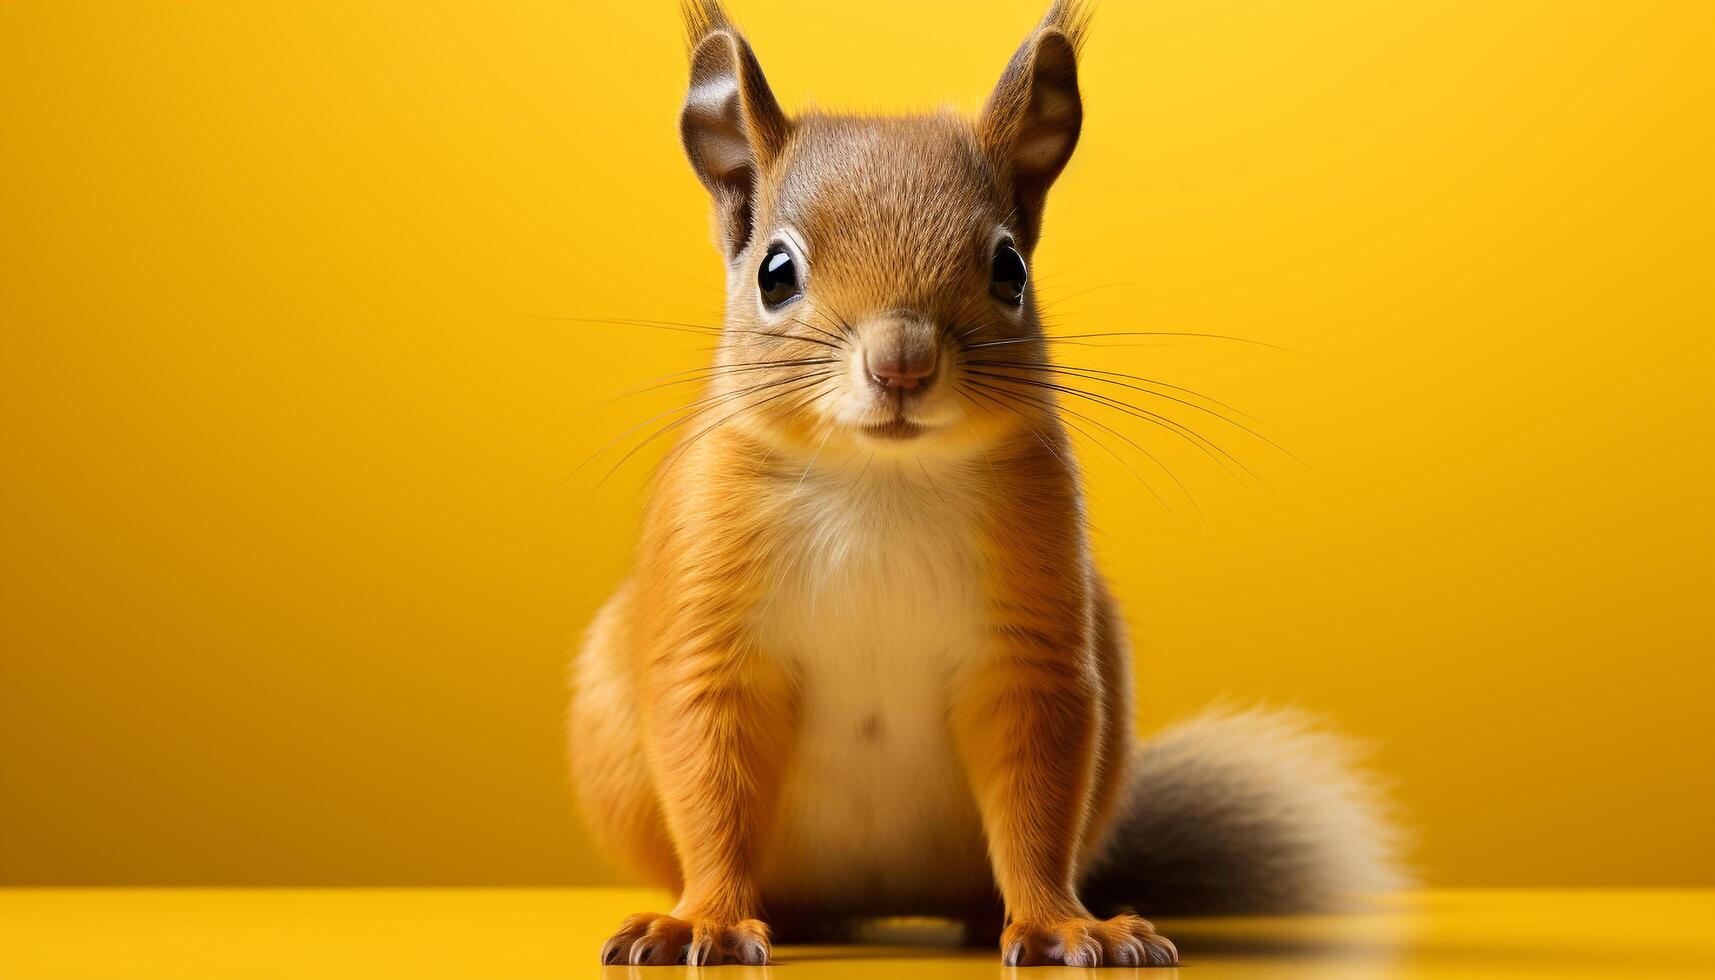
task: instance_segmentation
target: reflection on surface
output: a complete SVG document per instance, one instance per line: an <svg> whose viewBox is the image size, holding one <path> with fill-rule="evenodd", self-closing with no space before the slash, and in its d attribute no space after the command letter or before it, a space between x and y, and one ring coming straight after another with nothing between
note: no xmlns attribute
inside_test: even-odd
<svg viewBox="0 0 1715 980"><path fill-rule="evenodd" d="M651 891L614 889L64 890L0 890L0 977L45 980L80 978L323 978L362 977L659 980L695 975L710 980L916 980L1059 980L1091 971L1062 968L1004 968L996 950L960 948L953 928L944 923L890 922L866 930L871 946L780 946L771 967L601 967L595 959L603 938L631 911L668 907L667 897ZM1357 980L1361 978L1622 978L1644 980L1715 977L1715 890L1472 890L1426 892L1392 901L1365 913L1285 919L1160 920L1184 955L1181 969L1110 969L1101 975L1208 980Z"/></svg>

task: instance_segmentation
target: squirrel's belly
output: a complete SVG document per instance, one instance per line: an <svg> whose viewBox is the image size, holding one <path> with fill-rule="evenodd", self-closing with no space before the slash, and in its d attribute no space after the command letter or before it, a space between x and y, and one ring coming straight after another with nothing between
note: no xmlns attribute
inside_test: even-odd
<svg viewBox="0 0 1715 980"><path fill-rule="evenodd" d="M992 892L979 816L945 721L944 693L938 680L920 665L914 672L890 657L879 657L853 671L827 671L804 689L802 722L763 867L762 886L768 903L881 915L962 915Z"/></svg>
<svg viewBox="0 0 1715 980"><path fill-rule="evenodd" d="M801 907L863 915L962 915L992 900L993 888L978 811L947 721L952 684L987 647L978 589L962 548L921 547L864 568L851 567L861 549L846 549L847 564L837 570L800 566L773 598L764 628L767 645L788 659L799 682L799 728L762 866L763 899L772 908Z"/></svg>

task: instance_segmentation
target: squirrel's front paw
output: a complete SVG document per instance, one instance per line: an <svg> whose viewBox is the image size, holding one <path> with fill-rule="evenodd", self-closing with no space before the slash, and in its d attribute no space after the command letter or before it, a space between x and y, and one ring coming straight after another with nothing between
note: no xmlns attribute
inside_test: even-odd
<svg viewBox="0 0 1715 980"><path fill-rule="evenodd" d="M767 926L759 920L748 919L731 924L708 918L682 919L667 915L643 913L627 918L616 934L604 944L601 953L602 964L659 965L687 964L692 966L728 964L764 965L769 962L771 950Z"/></svg>
<svg viewBox="0 0 1715 980"><path fill-rule="evenodd" d="M1064 965L1071 967L1117 967L1172 966L1178 964L1178 953L1173 943L1157 933L1150 922L1134 915L1122 915L1103 921L1085 917L1071 918L1055 922L1024 919L1014 921L1003 932L1001 942L1003 963L1008 966Z"/></svg>

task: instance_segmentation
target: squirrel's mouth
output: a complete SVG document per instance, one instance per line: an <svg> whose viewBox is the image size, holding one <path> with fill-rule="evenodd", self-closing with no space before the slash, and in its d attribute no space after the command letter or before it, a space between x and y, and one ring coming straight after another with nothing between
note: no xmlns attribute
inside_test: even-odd
<svg viewBox="0 0 1715 980"><path fill-rule="evenodd" d="M902 417L898 417L880 424L861 426L861 431L874 438L892 441L903 441L915 438L927 431L927 427L910 421Z"/></svg>

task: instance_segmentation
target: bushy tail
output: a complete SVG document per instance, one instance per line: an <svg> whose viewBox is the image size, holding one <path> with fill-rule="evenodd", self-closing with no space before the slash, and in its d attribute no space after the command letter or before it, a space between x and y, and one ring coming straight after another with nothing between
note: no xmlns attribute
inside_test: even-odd
<svg viewBox="0 0 1715 980"><path fill-rule="evenodd" d="M1253 709L1240 711L1218 710L1171 727L1138 746L1128 798L1105 848L1085 878L1084 900L1093 910L1131 908L1145 915L1259 914L1323 911L1353 906L1365 896L1397 889L1406 882L1397 860L1399 836L1371 779L1355 766L1358 753L1341 737L1318 730L1307 717L1294 711Z"/></svg>

